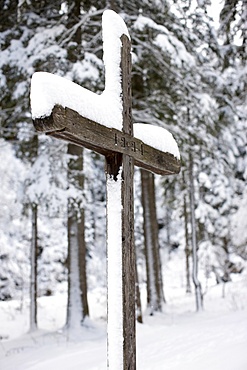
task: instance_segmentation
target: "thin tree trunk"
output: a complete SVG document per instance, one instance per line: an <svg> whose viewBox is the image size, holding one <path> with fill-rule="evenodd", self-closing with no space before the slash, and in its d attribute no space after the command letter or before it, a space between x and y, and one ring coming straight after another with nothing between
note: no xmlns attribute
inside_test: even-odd
<svg viewBox="0 0 247 370"><path fill-rule="evenodd" d="M170 220L171 214L170 216L171 211L170 213L170 208L168 207L166 207L166 212L165 216L166 224L166 229L167 241L166 239L167 248L170 254L171 250L171 235Z"/></svg>
<svg viewBox="0 0 247 370"><path fill-rule="evenodd" d="M188 217L186 200L186 196L184 196L184 210L185 236L185 250L186 268L186 293L191 293L191 282L190 275L191 277L190 270L190 256L191 252L189 246L189 242L188 223Z"/></svg>
<svg viewBox="0 0 247 370"><path fill-rule="evenodd" d="M159 247L158 229L157 214L156 207L155 184L155 178L153 173L149 172L148 174L149 178L149 192L150 194L149 199L149 203L151 220L152 228L151 227L152 233L152 239L154 262L155 281L158 300L158 310L162 312L162 305L165 300L163 289L163 285L162 268Z"/></svg>
<svg viewBox="0 0 247 370"><path fill-rule="evenodd" d="M67 329L74 329L82 324L84 317L82 302L82 296L80 286L80 280L79 257L78 232L78 226L76 217L73 215L68 216L68 295L67 318Z"/></svg>
<svg viewBox="0 0 247 370"><path fill-rule="evenodd" d="M75 329L82 324L86 316L89 315L89 311L87 297L86 261L86 250L84 224L84 211L81 204L78 204L76 199L70 199L68 206L68 295L67 318L67 329ZM78 188L83 192L83 187L84 181L82 172L83 170L83 153L82 148L69 144L68 147L68 153L70 156L68 167L68 175L70 184Z"/></svg>
<svg viewBox="0 0 247 370"><path fill-rule="evenodd" d="M190 269L190 256L191 252L189 246L189 240L188 221L187 201L186 193L185 195L184 193L184 206L183 204L184 212L184 217L185 237L185 256L186 266L185 264L186 272L186 293L191 293L191 288ZM185 176L183 171L183 180L185 184Z"/></svg>
<svg viewBox="0 0 247 370"><path fill-rule="evenodd" d="M82 294L82 300L83 310L84 316L89 316L89 309L87 297L87 290L86 259L86 252L85 231L85 224L84 209L81 209L80 216L80 218L77 225L78 229L78 235L79 255L80 277L80 287Z"/></svg>
<svg viewBox="0 0 247 370"><path fill-rule="evenodd" d="M150 214L148 196L149 198L148 189L148 178L145 171L141 169L142 196L143 214L144 231L145 253L146 264L147 284L147 306L150 311L150 314L153 314L153 311L157 309L155 291L154 270L153 272L154 266L152 250L152 239L150 219Z"/></svg>
<svg viewBox="0 0 247 370"><path fill-rule="evenodd" d="M191 216L192 248L193 270L192 274L194 286L195 286L196 309L197 311L201 311L203 308L203 300L201 286L200 282L198 278L198 263L197 248L196 227L195 212L194 183L193 161L193 157L190 151L189 158L189 168L190 190L190 206Z"/></svg>
<svg viewBox="0 0 247 370"><path fill-rule="evenodd" d="M38 227L37 223L38 213L38 208L37 204L33 203L31 208L32 212L32 229L31 252L31 272L30 281L31 279L30 286L30 331L35 331L37 328L37 270L38 248Z"/></svg>
<svg viewBox="0 0 247 370"><path fill-rule="evenodd" d="M137 265L136 266L135 270L136 276L136 309L136 318L139 323L143 323L142 310L141 302L141 298L139 284L138 274Z"/></svg>
<svg viewBox="0 0 247 370"><path fill-rule="evenodd" d="M144 228L145 250L146 261L147 281L147 305L151 315L156 311L162 311L162 304L164 301L161 270L161 265L159 253L158 238L158 232L156 212L155 202L154 181L153 174L150 173L144 170L141 170L142 194L142 200L144 220Z"/></svg>

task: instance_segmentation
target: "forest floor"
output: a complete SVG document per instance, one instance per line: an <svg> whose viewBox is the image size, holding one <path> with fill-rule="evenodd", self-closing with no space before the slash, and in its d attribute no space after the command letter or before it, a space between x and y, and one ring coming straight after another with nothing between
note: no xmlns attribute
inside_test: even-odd
<svg viewBox="0 0 247 370"><path fill-rule="evenodd" d="M247 277L245 273L236 277L235 281L223 285L216 285L209 288L204 298L204 312L195 313L195 299L193 294L186 294L184 288L166 287L166 295L167 303L164 307L164 312L151 316L144 314L144 324L137 324L137 370L247 370ZM36 332L28 333L29 317L28 301L18 301L0 302L0 370L101 370L106 369L106 330L105 307L105 292L96 289L88 295L91 311L91 318L86 321L84 328L70 334L62 329L65 321L66 311L66 298L65 294L39 298L38 304L39 310L38 320L39 328Z"/></svg>

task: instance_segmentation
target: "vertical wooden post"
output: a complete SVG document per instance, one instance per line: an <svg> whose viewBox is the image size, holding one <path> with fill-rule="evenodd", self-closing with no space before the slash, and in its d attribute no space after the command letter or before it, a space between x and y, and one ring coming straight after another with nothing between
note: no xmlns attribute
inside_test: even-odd
<svg viewBox="0 0 247 370"><path fill-rule="evenodd" d="M135 262L134 239L134 213L133 190L134 159L126 154L112 154L106 157L107 179L107 202L108 206L107 219L108 271L108 369L113 370L136 370L136 365L135 312ZM133 129L131 107L131 71L130 48L130 42L127 36L123 35L121 38L122 43L121 56L122 86L123 112L123 132L133 135ZM116 229L110 229L113 221ZM119 261L119 266L115 266L117 261ZM113 202L116 202L114 210Z"/></svg>
<svg viewBox="0 0 247 370"><path fill-rule="evenodd" d="M133 187L134 165L134 158L127 155L123 155L123 169L122 210L123 214L122 225L123 234L122 243L123 271L123 316L124 338L124 370L132 370L136 369L136 357L135 302L135 271L136 265L135 261L134 232L134 200ZM131 46L130 41L127 36L123 35L121 39L123 44L122 51L121 65L122 75L123 107L123 132L133 135L132 109L131 102L132 91L131 90Z"/></svg>

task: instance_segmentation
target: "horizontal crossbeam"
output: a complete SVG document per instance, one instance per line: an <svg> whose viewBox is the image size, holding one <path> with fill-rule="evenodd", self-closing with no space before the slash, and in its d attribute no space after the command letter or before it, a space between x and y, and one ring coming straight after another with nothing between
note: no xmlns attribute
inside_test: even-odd
<svg viewBox="0 0 247 370"><path fill-rule="evenodd" d="M142 141L128 134L113 128L109 128L83 117L78 113L70 108L66 108L56 105L53 110L50 116L43 118L38 118L33 121L36 131L43 132L53 137L64 140L71 143L88 148L105 156L109 156L113 153L119 153L126 154L134 158L135 165L157 174L163 175L176 174L180 172L180 161L175 158L172 154L163 152L146 144Z"/></svg>

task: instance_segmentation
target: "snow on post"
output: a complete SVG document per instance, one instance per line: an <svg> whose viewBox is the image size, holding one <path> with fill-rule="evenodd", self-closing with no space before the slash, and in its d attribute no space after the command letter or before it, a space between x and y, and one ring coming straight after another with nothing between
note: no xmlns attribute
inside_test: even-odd
<svg viewBox="0 0 247 370"><path fill-rule="evenodd" d="M112 370L135 369L136 364L135 323L135 299L129 304L129 297L135 294L134 256L134 243L133 182L134 162L132 157L126 161L126 156L114 154L106 158L107 169L107 250L108 300L107 304L108 318L108 368ZM131 113L131 93L129 88L131 81L130 40L127 28L122 18L112 11L106 11L103 15L102 23L103 29L103 38L105 73L105 90L103 94L113 100L121 116L121 131L133 136L133 127Z"/></svg>
<svg viewBox="0 0 247 370"><path fill-rule="evenodd" d="M123 308L122 285L122 220L121 216L122 210L121 187L122 178L121 177L122 173L119 172L117 180L114 180L112 176L108 176L107 181L107 265L108 295L107 303L108 325L107 329L108 333L108 368L114 370L114 369L119 370L123 369L123 342L124 338L123 333Z"/></svg>

